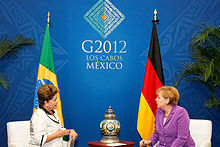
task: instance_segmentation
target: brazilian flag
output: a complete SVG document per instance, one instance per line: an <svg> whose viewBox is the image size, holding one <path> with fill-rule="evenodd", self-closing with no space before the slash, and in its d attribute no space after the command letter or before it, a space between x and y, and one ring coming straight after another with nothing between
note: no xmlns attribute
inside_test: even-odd
<svg viewBox="0 0 220 147"><path fill-rule="evenodd" d="M58 87L57 78L55 71L53 56L51 44L49 29L50 22L48 20L45 32L44 37L41 54L39 66L38 71L36 87L35 89L34 104L33 112L37 109L39 105L37 93L39 87L45 84L51 84L55 86L56 87ZM57 110L62 126L64 126L62 111L60 96L59 92L57 95L57 100L58 102L56 110Z"/></svg>

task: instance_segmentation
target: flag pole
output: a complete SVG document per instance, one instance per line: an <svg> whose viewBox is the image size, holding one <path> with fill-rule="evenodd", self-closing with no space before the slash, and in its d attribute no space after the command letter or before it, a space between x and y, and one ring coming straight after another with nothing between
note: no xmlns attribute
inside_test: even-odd
<svg viewBox="0 0 220 147"><path fill-rule="evenodd" d="M151 137L154 132L155 126L154 121L155 123L155 119L157 108L156 102L155 100L157 96L155 92L156 92L156 90L164 85L164 80L162 64L160 49L156 25L159 21L157 18L157 12L155 8L154 13L154 18L152 21L153 25L151 38L149 50L148 55L145 72L144 80L141 94L138 113L137 128L139 134L140 134L141 138L147 140Z"/></svg>

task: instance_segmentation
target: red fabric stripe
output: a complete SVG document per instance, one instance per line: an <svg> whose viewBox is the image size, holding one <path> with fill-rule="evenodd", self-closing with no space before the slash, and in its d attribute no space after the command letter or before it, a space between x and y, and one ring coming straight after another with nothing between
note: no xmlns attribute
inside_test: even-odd
<svg viewBox="0 0 220 147"><path fill-rule="evenodd" d="M157 96L156 94L156 90L162 86L163 86L159 78L158 77L157 73L156 73L154 68L150 60L149 59L148 57L147 59L147 63L145 73L144 81L143 85L142 92L152 111L155 117L157 109L157 106L155 100Z"/></svg>

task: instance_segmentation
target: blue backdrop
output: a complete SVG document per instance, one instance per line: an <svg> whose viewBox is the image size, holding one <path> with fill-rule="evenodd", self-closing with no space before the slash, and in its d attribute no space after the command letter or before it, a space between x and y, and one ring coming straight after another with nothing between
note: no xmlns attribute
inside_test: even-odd
<svg viewBox="0 0 220 147"><path fill-rule="evenodd" d="M60 90L65 127L68 128L73 128L78 132L77 147L85 147L88 141L100 140L102 136L99 129L99 124L104 118L104 114L108 106L112 106L121 124L121 128L118 139L136 142L136 147L141 139L137 133L136 126L139 102L141 93L152 28L153 10L157 9L160 22L157 26L161 50L165 81L166 85L174 85L182 62L190 62L188 46L193 33L198 30L197 25L201 22L206 22L212 25L216 26L220 24L220 0L186 0L182 1L172 0L110 0L107 4L112 3L116 9L112 9L110 12L117 12L118 9L122 15L117 27L111 26L109 35L105 30L105 26L99 24L95 25L101 27L101 32L108 35L105 38L87 22L84 16L98 1L78 0L21 0L17 1L13 0L0 0L0 36L7 34L23 34L34 39L36 43L34 46L26 48L19 53L17 57L8 56L0 61L0 72L5 74L9 84L9 89L5 90L0 86L0 146L3 147L7 146L6 122L10 121L19 120L29 120L32 114L34 91L45 27L46 27L47 13L49 10L51 14L52 27L50 31L56 71ZM182 81L178 88L181 95L179 105L186 108L191 118L207 119L212 120L213 128L212 146L216 147L220 146L220 129L219 125L220 121L220 112L213 109L206 109L204 106L208 96L208 90L199 84Z"/></svg>

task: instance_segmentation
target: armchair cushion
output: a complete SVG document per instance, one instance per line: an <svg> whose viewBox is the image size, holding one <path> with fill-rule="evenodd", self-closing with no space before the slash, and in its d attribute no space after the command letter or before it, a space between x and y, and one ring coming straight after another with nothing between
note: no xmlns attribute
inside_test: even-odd
<svg viewBox="0 0 220 147"><path fill-rule="evenodd" d="M210 120L194 119L190 119L190 133L195 142L196 146L197 147L211 147L211 143L212 129L212 122Z"/></svg>
<svg viewBox="0 0 220 147"><path fill-rule="evenodd" d="M30 138L29 136L30 132L30 121L15 121L13 122L8 122L7 125L7 129L8 143L8 147L24 147L28 146L28 145Z"/></svg>

